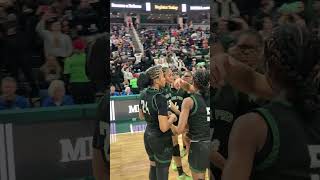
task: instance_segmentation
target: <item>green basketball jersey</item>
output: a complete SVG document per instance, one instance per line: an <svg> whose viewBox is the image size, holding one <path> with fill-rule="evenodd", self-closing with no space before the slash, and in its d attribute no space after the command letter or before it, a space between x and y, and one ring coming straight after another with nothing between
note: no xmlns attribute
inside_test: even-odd
<svg viewBox="0 0 320 180"><path fill-rule="evenodd" d="M171 100L173 103L174 104L177 106L178 110L182 111L181 110L182 103L184 98L189 97L189 94L185 91L182 89L176 90L178 89L171 89Z"/></svg>
<svg viewBox="0 0 320 180"><path fill-rule="evenodd" d="M158 135L161 135L166 134L171 135L171 131L170 129L166 132L164 133L160 130L158 116L159 115L167 116L168 114L168 110L167 112L168 106L168 102L162 92L158 90L150 88L146 88L148 89L143 90L140 95L140 101L139 106L140 108L143 112L145 120L147 123L147 129L152 131L153 132Z"/></svg>
<svg viewBox="0 0 320 180"><path fill-rule="evenodd" d="M189 116L188 122L189 128L188 136L191 140L196 141L205 141L210 140L210 104L207 104L206 100L199 94L195 93L190 96L193 100L194 104Z"/></svg>
<svg viewBox="0 0 320 180"><path fill-rule="evenodd" d="M267 139L264 148L260 151L263 152L269 152L262 156L260 152L258 152L255 157L255 163L252 175L252 179L256 180L270 180L268 179L277 180L315 180L320 179L320 126L319 119L307 120L305 116L297 112L296 108L288 103L284 102L276 102L276 101L255 110L255 112L262 116L265 122L268 126L268 133L272 137Z"/></svg>

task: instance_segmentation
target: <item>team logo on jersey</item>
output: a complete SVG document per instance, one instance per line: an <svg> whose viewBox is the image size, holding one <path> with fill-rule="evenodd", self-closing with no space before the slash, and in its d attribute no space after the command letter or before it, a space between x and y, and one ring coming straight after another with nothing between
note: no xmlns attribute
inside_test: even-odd
<svg viewBox="0 0 320 180"><path fill-rule="evenodd" d="M174 101L178 100L183 101L183 97L179 96L174 96L170 99L173 101Z"/></svg>
<svg viewBox="0 0 320 180"><path fill-rule="evenodd" d="M216 109L215 112L215 119L218 120L226 121L230 123L232 122L234 117L233 118L233 114L229 112L224 110L220 110Z"/></svg>

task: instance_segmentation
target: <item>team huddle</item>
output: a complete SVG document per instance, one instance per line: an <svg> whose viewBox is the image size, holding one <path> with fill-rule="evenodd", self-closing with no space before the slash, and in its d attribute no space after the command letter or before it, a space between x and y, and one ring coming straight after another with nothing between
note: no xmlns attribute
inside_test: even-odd
<svg viewBox="0 0 320 180"><path fill-rule="evenodd" d="M315 38L305 29L295 25L283 25L276 28L271 36L265 40L261 39L257 33L250 31L242 32L233 48L229 49L228 54L223 52L214 56L214 61L210 64L212 72L199 69L193 74L186 72L182 77L168 68L157 65L150 68L139 77L139 87L143 87L140 94L140 118L148 122L144 137L145 148L150 160L149 180L167 180L172 157L179 174L178 179L185 179L204 180L206 176L206 170L210 169L211 179L238 180L256 179L263 180L285 180L320 179L320 126L319 122L320 108L319 92L315 77L319 77L319 39ZM192 174L192 178L183 171L178 138L180 133L187 150L189 166ZM237 53L239 47L249 49L254 46L257 51L254 61L243 56L231 56ZM263 64L262 68L257 64Z"/></svg>
<svg viewBox="0 0 320 180"><path fill-rule="evenodd" d="M189 151L189 164L194 179L204 179L206 170L209 165L210 135L210 114L207 114L210 105L209 85L209 72L201 69L197 70L193 75L187 71L183 74L183 79L169 68L157 65L148 69L144 74L139 76L139 87L144 87L140 94L140 119L144 119L147 123L147 127L144 136L144 140L145 148L149 157L150 165L149 179L154 180L163 180L168 179L169 171L169 167L173 158L179 174L179 179L190 179L192 178L185 174L182 168L180 150L178 142L178 135L183 134L183 140Z"/></svg>

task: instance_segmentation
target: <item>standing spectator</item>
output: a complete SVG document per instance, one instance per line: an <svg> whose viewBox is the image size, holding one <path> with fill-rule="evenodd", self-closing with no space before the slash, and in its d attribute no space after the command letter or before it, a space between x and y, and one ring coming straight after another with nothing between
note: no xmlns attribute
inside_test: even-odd
<svg viewBox="0 0 320 180"><path fill-rule="evenodd" d="M271 17L269 16L264 16L262 20L262 28L259 32L260 34L263 38L264 39L265 39L271 35L273 27L273 23Z"/></svg>
<svg viewBox="0 0 320 180"><path fill-rule="evenodd" d="M133 74L134 78L130 80L130 85L131 89L134 94L139 94L139 90L137 81L138 81L139 74L134 74L134 76Z"/></svg>
<svg viewBox="0 0 320 180"><path fill-rule="evenodd" d="M49 15L47 14L46 14L42 16L42 18L36 28L37 31L44 41L44 51L46 56L52 56L57 57L60 62L58 62L62 65L63 64L62 59L63 59L70 56L72 52L72 45L71 38L67 35L63 34L61 31L61 23L57 20L59 19L53 18L49 19ZM48 22L49 26L49 30L46 30L45 25L45 24L48 19Z"/></svg>
<svg viewBox="0 0 320 180"><path fill-rule="evenodd" d="M18 81L19 81L19 70L22 70L24 76L29 83L29 84L32 89L31 96L36 96L38 89L34 77L32 73L32 69L30 65L30 56L28 51L29 47L28 41L26 37L28 36L19 26L17 16L15 13L8 13L5 11L0 13L2 17L0 21L0 25L3 29L3 43L4 50L3 48L4 54L1 56L4 60L4 64L6 68L12 77ZM1 12L1 7L0 10Z"/></svg>
<svg viewBox="0 0 320 180"><path fill-rule="evenodd" d="M78 39L73 42L73 44L74 52L72 56L67 58L65 62L64 71L64 73L67 77L67 82L70 82L71 93L74 99L76 104L84 104L93 103L95 99L94 95L95 93L94 89L92 85L85 72L86 62L86 55L84 52L86 46L83 40L79 39Z"/></svg>
<svg viewBox="0 0 320 180"><path fill-rule="evenodd" d="M236 4L236 3L231 0L215 0L214 5L214 11L213 9L214 14L214 18L226 18L226 19L230 18L239 17L240 15L239 9L238 8Z"/></svg>
<svg viewBox="0 0 320 180"><path fill-rule="evenodd" d="M10 77L6 77L2 79L1 83L1 87L0 106L0 110L11 109L16 109L20 108L21 109L28 108L29 106L28 100L25 98L21 96L16 95L17 85L15 79Z"/></svg>
<svg viewBox="0 0 320 180"><path fill-rule="evenodd" d="M79 35L85 36L94 34L98 32L99 31L99 27L98 26L99 22L98 20L99 18L97 14L91 6L88 1L89 0L80 0L80 4L78 8L74 13L74 24L76 27L78 31Z"/></svg>
<svg viewBox="0 0 320 180"><path fill-rule="evenodd" d="M133 74L130 72L131 68L126 64L125 64L122 69L121 71L122 71L124 79L124 81L131 81L129 80L133 79Z"/></svg>
<svg viewBox="0 0 320 180"><path fill-rule="evenodd" d="M69 96L65 94L65 86L63 81L59 80L56 80L52 81L48 89L48 92L49 96L42 101L42 107L59 106L72 105L74 104L73 99Z"/></svg>

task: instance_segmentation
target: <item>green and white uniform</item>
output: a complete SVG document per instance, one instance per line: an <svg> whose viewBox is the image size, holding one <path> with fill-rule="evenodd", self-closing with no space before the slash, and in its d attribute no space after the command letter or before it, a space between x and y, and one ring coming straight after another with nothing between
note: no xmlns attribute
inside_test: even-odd
<svg viewBox="0 0 320 180"><path fill-rule="evenodd" d="M188 123L189 127L189 131L187 135L191 140L191 142L188 160L189 162L190 168L193 172L200 173L204 173L209 166L210 141L210 103L203 98L200 94L196 93L189 96L193 99L194 104L189 116Z"/></svg>
<svg viewBox="0 0 320 180"><path fill-rule="evenodd" d="M168 116L168 103L165 97L161 91L152 88L148 88L141 92L140 97L140 108L143 112L147 125L146 130L144 134L144 138L145 148L149 157L150 161L155 161L157 166L170 166L173 150L173 146L171 137L172 133L171 129L163 133L160 129L159 124L158 115Z"/></svg>

